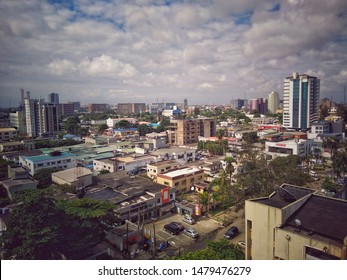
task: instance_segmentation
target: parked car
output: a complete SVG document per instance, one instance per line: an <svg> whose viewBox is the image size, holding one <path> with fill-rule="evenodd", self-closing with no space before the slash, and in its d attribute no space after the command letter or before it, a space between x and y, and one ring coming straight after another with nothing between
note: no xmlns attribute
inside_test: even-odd
<svg viewBox="0 0 347 280"><path fill-rule="evenodd" d="M173 235L178 235L181 231L181 229L175 225L170 223L171 224L168 224L164 225L164 230L172 234Z"/></svg>
<svg viewBox="0 0 347 280"><path fill-rule="evenodd" d="M235 226L233 226L227 230L224 235L224 238L229 239L231 239L235 237L239 234L239 231L237 227Z"/></svg>
<svg viewBox="0 0 347 280"><path fill-rule="evenodd" d="M196 230L195 230L191 228L187 229L186 228L183 232L184 234L194 239L196 239L200 236L199 235Z"/></svg>
<svg viewBox="0 0 347 280"><path fill-rule="evenodd" d="M187 215L185 215L182 219L182 221L187 222L185 223L191 224L191 225L196 223L196 222L191 216Z"/></svg>
<svg viewBox="0 0 347 280"><path fill-rule="evenodd" d="M171 222L169 223L175 226L181 230L179 231L183 231L185 228L181 223L177 222Z"/></svg>

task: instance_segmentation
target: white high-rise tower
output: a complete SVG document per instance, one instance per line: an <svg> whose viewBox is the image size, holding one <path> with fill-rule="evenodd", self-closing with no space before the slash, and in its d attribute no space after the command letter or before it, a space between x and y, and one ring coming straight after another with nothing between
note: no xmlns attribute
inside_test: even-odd
<svg viewBox="0 0 347 280"><path fill-rule="evenodd" d="M273 92L269 93L267 98L268 102L268 112L275 114L276 112L279 108L280 101L278 92L276 91L271 91Z"/></svg>

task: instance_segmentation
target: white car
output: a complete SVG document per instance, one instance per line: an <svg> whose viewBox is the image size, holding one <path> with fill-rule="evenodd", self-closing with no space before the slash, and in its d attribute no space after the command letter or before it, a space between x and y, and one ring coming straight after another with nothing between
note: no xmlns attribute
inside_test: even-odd
<svg viewBox="0 0 347 280"><path fill-rule="evenodd" d="M186 228L183 232L184 234L190 237L195 239L199 237L199 235L196 230L195 230L191 228L187 229Z"/></svg>
<svg viewBox="0 0 347 280"><path fill-rule="evenodd" d="M191 216L186 215L186 217L185 215L182 219L182 221L192 225L193 224L196 222Z"/></svg>

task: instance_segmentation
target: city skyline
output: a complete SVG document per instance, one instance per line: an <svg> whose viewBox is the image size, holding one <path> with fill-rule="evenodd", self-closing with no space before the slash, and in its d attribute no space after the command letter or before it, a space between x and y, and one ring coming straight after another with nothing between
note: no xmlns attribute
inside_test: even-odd
<svg viewBox="0 0 347 280"><path fill-rule="evenodd" d="M328 97L339 103L344 100L344 88L347 84L347 16L347 2L342 0L326 1L303 1L299 0L277 1L229 1L225 0L197 1L142 0L136 1L75 1L51 0L46 2L40 1L0 1L0 30L2 47L0 51L0 103L2 107L19 105L21 87L30 92L34 98L45 97L51 92L59 93L60 102L79 101L83 104L94 103L114 104L128 102L182 102L187 97L189 104L227 104L233 99L265 98L270 92L277 91L283 99L283 80L294 72L315 76L321 80L320 98Z"/></svg>

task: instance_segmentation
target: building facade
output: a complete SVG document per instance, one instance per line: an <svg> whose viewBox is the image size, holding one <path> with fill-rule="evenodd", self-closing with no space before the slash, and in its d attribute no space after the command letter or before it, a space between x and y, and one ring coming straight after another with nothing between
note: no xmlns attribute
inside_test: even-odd
<svg viewBox="0 0 347 280"><path fill-rule="evenodd" d="M36 156L19 156L19 164L28 170L30 175L34 176L37 171L42 169L49 168L53 168L66 169L73 168L77 166L76 160L76 156L70 153L56 151L49 154L40 155Z"/></svg>
<svg viewBox="0 0 347 280"><path fill-rule="evenodd" d="M11 113L9 114L10 122L10 126L13 127L17 128L19 134L26 134L26 126L24 114L24 111L16 111L18 112Z"/></svg>
<svg viewBox="0 0 347 280"><path fill-rule="evenodd" d="M101 104L89 103L88 106L88 112L91 113L103 112L107 110L107 104Z"/></svg>
<svg viewBox="0 0 347 280"><path fill-rule="evenodd" d="M268 112L275 114L276 112L279 108L280 101L278 92L276 91L272 91L272 92L268 94L267 99Z"/></svg>
<svg viewBox="0 0 347 280"><path fill-rule="evenodd" d="M117 107L117 113L120 114L135 114L142 113L146 112L146 104L144 103L119 103Z"/></svg>
<svg viewBox="0 0 347 280"><path fill-rule="evenodd" d="M199 168L195 167L189 168L184 168L172 171L170 171L157 175L157 183L166 186L171 187L175 187L178 193L186 192L190 191L194 184L199 182L203 182L205 177L204 171Z"/></svg>
<svg viewBox="0 0 347 280"><path fill-rule="evenodd" d="M18 133L16 129L14 128L0 128L0 141L8 141L12 139L18 135Z"/></svg>
<svg viewBox="0 0 347 280"><path fill-rule="evenodd" d="M170 121L170 126L168 127L169 131L168 138L169 136L169 144L174 145L179 145L177 146L189 144L198 143L199 139L199 136L206 137L212 137L216 136L216 120L212 118L202 118L200 119L195 119L173 120Z"/></svg>
<svg viewBox="0 0 347 280"><path fill-rule="evenodd" d="M317 122L319 119L319 109L320 87L320 80L316 77L310 76L306 74L299 75L298 73L292 73L294 74L284 80L283 112L283 126L286 128L297 129L301 129L305 130L309 128L313 122Z"/></svg>
<svg viewBox="0 0 347 280"><path fill-rule="evenodd" d="M245 206L246 260L271 260L275 259L290 260L320 259L321 260L347 260L347 201L319 195L315 194L313 190L296 186L284 184L268 197L246 200Z"/></svg>

